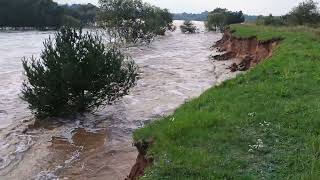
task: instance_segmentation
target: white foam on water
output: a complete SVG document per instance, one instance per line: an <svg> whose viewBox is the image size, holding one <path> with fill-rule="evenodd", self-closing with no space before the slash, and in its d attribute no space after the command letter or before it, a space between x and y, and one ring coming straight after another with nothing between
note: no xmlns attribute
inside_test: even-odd
<svg viewBox="0 0 320 180"><path fill-rule="evenodd" d="M38 180L57 179L63 174L66 167L71 167L81 160L81 147L74 151L66 158L53 156L49 148L53 138L61 138L72 144L74 143L72 138L77 129L82 128L89 132L97 132L102 129L108 130L108 140L104 146L105 150L98 152L97 157L105 157L96 161L93 157L86 160L97 167L104 166L108 167L103 173L112 174L113 179L124 179L130 169L131 164L122 165L129 161L134 162L135 149L131 147L133 131L158 118L171 114L175 108L189 100L198 96L209 88L229 78L236 77L227 68L231 62L211 62L208 57L214 52L208 48L221 38L221 34L205 32L203 22L194 22L199 28L199 34L183 34L178 30L163 37L158 37L150 46L132 47L126 50L140 67L141 77L136 86L131 91L129 95L113 105L103 108L92 114L87 114L83 117L78 117L74 119L65 121L64 125L58 126L52 130L43 129L33 130L24 133L25 128L33 121L33 117L28 109L28 105L20 99L20 91L23 80L21 60L23 56L29 57L33 55L38 57L43 47L42 43L46 37L52 36L54 32L39 32L35 31L19 32L0 32L0 153L0 175L6 179L34 179ZM88 172L91 167L79 167L81 171L80 176ZM91 175L98 178L101 172L97 172ZM175 22L177 27L182 24L181 20ZM58 161L62 163L55 163L52 167L50 163ZM111 155L106 157L106 153Z"/></svg>
<svg viewBox="0 0 320 180"><path fill-rule="evenodd" d="M65 161L63 164L57 166L52 170L47 170L39 172L39 173L31 179L35 180L57 180L61 179L55 174L59 171L67 167L71 164L79 159L80 155L80 151L78 150L74 152L73 152L70 158L66 160Z"/></svg>

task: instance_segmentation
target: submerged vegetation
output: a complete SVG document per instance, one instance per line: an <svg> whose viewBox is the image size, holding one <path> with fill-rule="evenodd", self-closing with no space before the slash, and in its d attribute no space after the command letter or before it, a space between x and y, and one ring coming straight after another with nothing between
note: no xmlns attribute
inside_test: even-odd
<svg viewBox="0 0 320 180"><path fill-rule="evenodd" d="M109 37L114 41L126 43L126 44L142 42L149 43L154 36L159 35L164 35L166 30L171 28L172 21L172 16L167 9L162 9L151 5L147 3L144 3L140 0L100 0L101 8L99 15L99 25L105 29L108 33Z"/></svg>
<svg viewBox="0 0 320 180"><path fill-rule="evenodd" d="M223 30L227 25L241 23L245 21L245 17L242 11L236 12L228 11L227 9L217 8L216 9L209 13L208 18L206 24L207 29L210 31Z"/></svg>
<svg viewBox="0 0 320 180"><path fill-rule="evenodd" d="M185 20L187 21L184 21L182 25L180 27L182 33L189 33L193 34L191 33L196 33L197 28L191 21Z"/></svg>
<svg viewBox="0 0 320 180"><path fill-rule="evenodd" d="M255 36L260 40L266 40L278 37L283 38L271 58L248 72L207 91L199 97L177 109L173 115L152 123L134 133L135 141L154 141L148 153L154 159L155 163L141 179L276 179L317 179L320 175L320 161L319 157L320 149L320 110L320 83L319 79L320 61L319 51L320 47L320 39L318 31L308 28L280 28L264 26L244 25L234 25L230 28L235 31L234 36L244 38Z"/></svg>
<svg viewBox="0 0 320 180"><path fill-rule="evenodd" d="M110 104L127 94L130 88L134 86L137 78L137 68L134 62L130 60L117 49L113 44L105 45L100 36L82 32L81 28L77 29L66 27L62 27L56 34L54 40L50 39L46 40L44 44L45 48L42 53L40 59L31 58L23 60L23 65L27 79L23 84L23 99L29 103L29 107L38 118L67 116L87 112L106 104ZM164 35L167 30L172 30L172 15L165 9L161 9L142 2L141 0L100 0L101 6L99 16L99 25L103 27L107 32L111 42L119 42L127 44L142 42L149 43L154 36L159 35Z"/></svg>
<svg viewBox="0 0 320 180"><path fill-rule="evenodd" d="M29 107L37 117L41 118L73 115L77 113L87 112L106 104L110 104L128 93L129 89L135 85L137 74L137 68L133 61L128 60L120 51L114 48L106 48L100 36L87 33L82 33L82 30L64 27L57 32L54 40L50 39L46 40L44 44L45 49L43 51L40 59L32 58L29 60L24 57L23 65L27 79L23 85L23 99L29 103Z"/></svg>

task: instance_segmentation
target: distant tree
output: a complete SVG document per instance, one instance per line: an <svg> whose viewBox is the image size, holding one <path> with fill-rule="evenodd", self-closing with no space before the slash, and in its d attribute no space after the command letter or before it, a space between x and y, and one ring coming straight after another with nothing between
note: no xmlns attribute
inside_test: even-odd
<svg viewBox="0 0 320 180"><path fill-rule="evenodd" d="M64 15L66 16L63 16L61 20L61 24L66 25L64 26L75 27L80 27L82 25L81 20L78 19L72 16Z"/></svg>
<svg viewBox="0 0 320 180"><path fill-rule="evenodd" d="M173 19L176 20L181 20L198 21L207 21L207 19L209 12L207 11L205 11L199 14L189 13L181 13L173 14Z"/></svg>
<svg viewBox="0 0 320 180"><path fill-rule="evenodd" d="M184 33L195 33L197 28L196 27L192 22L187 20L188 21L184 21L183 25L180 26L181 32Z"/></svg>
<svg viewBox="0 0 320 180"><path fill-rule="evenodd" d="M73 6L65 5L61 6L51 0L0 0L0 27L33 27L39 29L54 28L58 28L64 25L71 25L76 26L92 24L94 23L98 9L98 8L90 4L84 5L71 5Z"/></svg>
<svg viewBox="0 0 320 180"><path fill-rule="evenodd" d="M274 26L291 25L301 25L316 26L320 25L320 14L319 10L317 6L317 3L311 0L307 0L307 1L301 3L296 7L295 7L287 14L283 16L274 16L271 14L268 16L259 16L257 19L256 23L259 25L270 25Z"/></svg>
<svg viewBox="0 0 320 180"><path fill-rule="evenodd" d="M55 40L49 39L44 42L44 49L39 60L34 58L28 59L24 58L23 63L24 71L27 79L23 84L22 95L24 100L28 102L30 108L38 118L66 116L89 111L106 104L110 104L127 94L130 88L135 85L137 74L137 68L133 61L129 60L116 49L106 49L104 43L98 35L93 35L89 33L83 34L81 28L80 30L69 28L62 28L55 36Z"/></svg>
<svg viewBox="0 0 320 180"><path fill-rule="evenodd" d="M226 23L227 25L239 23L243 23L245 21L245 17L242 11L236 12L231 12L231 11L227 13Z"/></svg>
<svg viewBox="0 0 320 180"><path fill-rule="evenodd" d="M257 20L258 16L254 15L245 15L245 22L250 23L255 23Z"/></svg>
<svg viewBox="0 0 320 180"><path fill-rule="evenodd" d="M165 33L169 28L170 30L173 21L172 16L172 14L167 10L169 9L162 9L157 7L147 6L146 7L146 13L147 11L145 18L145 27L146 31L148 31L156 35L165 35Z"/></svg>
<svg viewBox="0 0 320 180"><path fill-rule="evenodd" d="M232 24L241 23L245 21L245 17L242 11L237 12L233 12L226 10L228 9L217 8L216 9L209 13L207 23L206 21L206 26L208 30L223 30L225 26Z"/></svg>
<svg viewBox="0 0 320 180"><path fill-rule="evenodd" d="M300 3L297 7L293 8L291 12L286 15L285 17L289 24L294 25L315 25L320 23L320 13L318 7L317 8L318 3L312 0L307 0L307 1Z"/></svg>
<svg viewBox="0 0 320 180"><path fill-rule="evenodd" d="M5 15L0 17L1 18L5 19L0 21L0 27L33 27L40 28L47 27L60 26L62 15L63 17L62 10L58 5L58 4L50 0L12 0L8 1L1 1L0 4L1 9L0 13Z"/></svg>
<svg viewBox="0 0 320 180"><path fill-rule="evenodd" d="M216 8L214 11L210 12L208 16L208 20L206 24L206 26L209 31L213 30L222 29L226 24L226 19L227 9Z"/></svg>
<svg viewBox="0 0 320 180"><path fill-rule="evenodd" d="M274 16L271 14L268 16L258 16L257 21L256 19L256 24L259 25L268 25L277 26L281 26L286 24L286 22L284 18L280 16Z"/></svg>
<svg viewBox="0 0 320 180"><path fill-rule="evenodd" d="M65 5L61 6L63 7L65 16L73 17L75 19L82 25L85 26L94 24L96 21L97 16L99 9L99 8L89 3L87 4L81 4Z"/></svg>
<svg viewBox="0 0 320 180"><path fill-rule="evenodd" d="M100 4L99 23L107 32L112 39L126 44L142 42L149 43L153 37L159 34L164 34L164 31L169 27L172 22L172 15L166 10L161 9L142 2L141 0L99 0Z"/></svg>

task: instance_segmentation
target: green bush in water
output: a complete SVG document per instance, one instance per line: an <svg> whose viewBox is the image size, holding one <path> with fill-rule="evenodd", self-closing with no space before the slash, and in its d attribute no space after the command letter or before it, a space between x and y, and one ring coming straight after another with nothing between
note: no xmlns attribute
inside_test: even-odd
<svg viewBox="0 0 320 180"><path fill-rule="evenodd" d="M40 60L33 57L29 59L23 57L23 66L26 78L22 88L22 99L29 103L29 107L38 118L55 117L60 117L72 115L93 110L103 105L109 104L129 93L129 89L134 86L137 78L137 67L134 62L130 60L118 50L114 48L106 48L100 36L87 33L82 33L81 29L68 28L64 27L59 30L55 35L54 41L50 38L45 41Z"/></svg>
<svg viewBox="0 0 320 180"><path fill-rule="evenodd" d="M187 20L188 21L184 21L183 25L180 26L181 32L184 33L195 33L197 28L196 27L192 22Z"/></svg>

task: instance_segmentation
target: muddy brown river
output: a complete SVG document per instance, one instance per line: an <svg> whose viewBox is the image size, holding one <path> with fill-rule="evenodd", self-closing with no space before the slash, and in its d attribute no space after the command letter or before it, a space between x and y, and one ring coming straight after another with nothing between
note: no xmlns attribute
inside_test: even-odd
<svg viewBox="0 0 320 180"><path fill-rule="evenodd" d="M183 34L179 31L169 33L165 36L157 38L153 43L148 46L129 48L126 52L138 63L141 73L141 78L128 95L113 105L73 119L55 119L57 123L38 126L32 126L34 119L27 107L27 104L20 99L20 89L23 78L22 74L21 57L34 55L39 57L43 40L54 32L38 32L34 31L22 32L0 32L0 164L0 180L20 180L33 179L37 180L66 179L77 179L112 180L123 179L128 175L137 155L137 151L132 145L132 133L137 129L152 121L170 114L181 104L198 96L209 88L227 79L235 77L237 73L232 73L227 68L233 61L226 61L222 62L209 60L209 55L218 53L209 49L222 35L218 33L205 32L203 22L195 22L198 27L200 33L194 34ZM174 21L178 27L181 21Z"/></svg>

